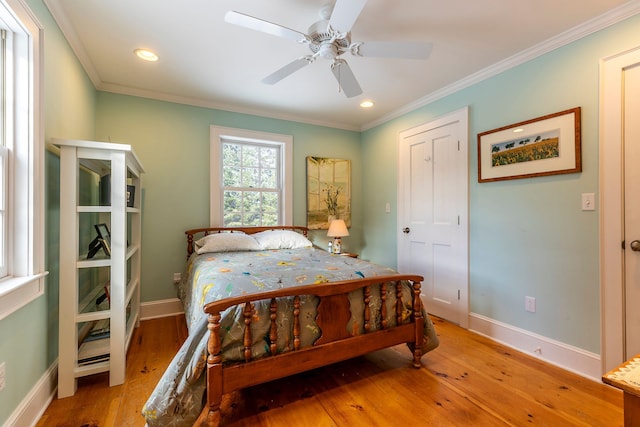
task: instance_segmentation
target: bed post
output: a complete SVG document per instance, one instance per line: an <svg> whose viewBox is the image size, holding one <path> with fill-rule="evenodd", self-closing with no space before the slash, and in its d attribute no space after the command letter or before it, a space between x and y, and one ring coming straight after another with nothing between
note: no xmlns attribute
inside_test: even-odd
<svg viewBox="0 0 640 427"><path fill-rule="evenodd" d="M208 351L207 366L207 398L208 406L205 407L196 424L203 427L219 427L221 419L220 406L222 399L222 364L220 334L219 336L221 315L219 311L208 316L208 329L210 333L207 346Z"/></svg>
<svg viewBox="0 0 640 427"><path fill-rule="evenodd" d="M413 351L413 366L416 368L420 368L421 364L420 360L422 355L422 349L424 338L424 319L422 313L422 303L420 298L421 282L415 281L412 286L413 292L413 319L415 327L415 345Z"/></svg>
<svg viewBox="0 0 640 427"><path fill-rule="evenodd" d="M193 234L189 233L187 233L187 260L194 251L193 242Z"/></svg>

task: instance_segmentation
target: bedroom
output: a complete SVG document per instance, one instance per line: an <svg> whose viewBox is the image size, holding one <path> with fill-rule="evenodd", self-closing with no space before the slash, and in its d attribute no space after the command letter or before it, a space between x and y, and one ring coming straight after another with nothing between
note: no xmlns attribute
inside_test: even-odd
<svg viewBox="0 0 640 427"><path fill-rule="evenodd" d="M468 105L470 109L470 313L477 319L523 331L526 341L540 337L598 358L601 351L598 213L580 212L580 193L598 192L599 126L598 63L601 58L640 46L639 17L634 15L614 25L406 113L386 123L361 131L346 130L96 91L42 1L32 0L27 2L46 30L44 131L46 140L52 137L103 139L132 143L147 169L143 185L145 202L143 288L143 302L169 301L176 296L171 277L183 267L184 230L208 221L208 145L210 124L289 134L298 142L293 163L302 166L307 155L353 159L353 226L347 243L350 250L359 251L362 257L386 265L395 265L395 215L383 212L386 203L396 204L396 145L398 132ZM7 362L7 388L0 392L0 421L4 422L20 410L32 390L46 384L57 355L57 181L59 174L56 156L46 152L47 285L45 295L0 321L0 362ZM582 106L582 145L583 173L489 184L477 184L474 142L476 133L576 106ZM294 224L305 224L304 187L295 187ZM534 316L524 310L524 296L535 295L539 306ZM298 181L303 182L304 168L294 170ZM525 104L513 102L513 93L529 101ZM190 182L190 191L183 191L184 182ZM390 166L384 169L367 167L383 164ZM18 337L13 331L24 331Z"/></svg>

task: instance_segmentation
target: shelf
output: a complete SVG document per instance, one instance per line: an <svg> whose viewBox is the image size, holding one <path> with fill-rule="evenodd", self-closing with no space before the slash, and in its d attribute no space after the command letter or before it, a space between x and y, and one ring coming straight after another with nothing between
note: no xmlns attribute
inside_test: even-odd
<svg viewBox="0 0 640 427"><path fill-rule="evenodd" d="M110 360L105 360L100 362L96 362L79 366L77 366L74 370L75 377L81 377L109 371L110 369Z"/></svg>
<svg viewBox="0 0 640 427"><path fill-rule="evenodd" d="M95 363L96 358L99 358L105 356L109 357L110 349L110 337L105 338L96 340L88 341L83 342L80 346L78 350L78 365L91 363ZM95 362L90 362L92 360Z"/></svg>
<svg viewBox="0 0 640 427"><path fill-rule="evenodd" d="M82 268L103 267L107 267L111 266L111 258L102 258L96 257L92 259L87 260L85 255L84 259L78 260L76 264L77 268Z"/></svg>
<svg viewBox="0 0 640 427"><path fill-rule="evenodd" d="M111 310L103 310L101 311L91 312L87 313L83 313L76 316L76 322L88 322L101 320L110 318L111 314Z"/></svg>
<svg viewBox="0 0 640 427"><path fill-rule="evenodd" d="M77 206L76 211L79 213L110 213L111 211L111 206L101 206L98 205L94 206Z"/></svg>
<svg viewBox="0 0 640 427"><path fill-rule="evenodd" d="M122 384L125 378L127 350L139 320L140 289L141 215L142 190L140 176L144 170L130 145L104 142L55 139L51 142L60 148L60 262L58 392L60 398L73 395L77 387L77 377L108 371L110 386ZM111 256L106 255L102 247L91 259L87 259L87 248L96 236L95 224L106 224L110 230ZM112 299L103 301L104 283L109 283ZM125 206L128 196L133 194L133 206Z"/></svg>

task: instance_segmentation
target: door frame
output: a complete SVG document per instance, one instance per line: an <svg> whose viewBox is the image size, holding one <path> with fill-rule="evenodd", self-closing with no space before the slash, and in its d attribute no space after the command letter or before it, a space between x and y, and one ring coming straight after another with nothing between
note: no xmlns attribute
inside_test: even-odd
<svg viewBox="0 0 640 427"><path fill-rule="evenodd" d="M624 339L623 261L624 257L620 244L624 238L623 229L623 183L624 177L621 172L623 157L622 123L623 115L623 85L622 74L624 69L640 63L640 46L600 60L599 150L600 224L600 270L601 292L601 351L602 373L607 372L624 361L623 345Z"/></svg>
<svg viewBox="0 0 640 427"><path fill-rule="evenodd" d="M398 185L397 191L398 197L397 236L401 234L401 229L404 223L404 204L400 201L404 194L401 184L400 174L402 165L400 165L400 152L402 141L408 137L434 129L455 123L459 123L459 150L462 157L459 167L464 171L459 176L459 186L461 191L458 195L458 201L460 221L460 233L463 237L460 242L460 252L465 254L464 270L460 276L464 278L464 282L460 284L460 310L457 322L464 329L469 329L469 122L469 105L433 119L428 122L415 126L399 132L397 141L398 173L397 181ZM396 256L400 258L400 245L396 245L398 249Z"/></svg>

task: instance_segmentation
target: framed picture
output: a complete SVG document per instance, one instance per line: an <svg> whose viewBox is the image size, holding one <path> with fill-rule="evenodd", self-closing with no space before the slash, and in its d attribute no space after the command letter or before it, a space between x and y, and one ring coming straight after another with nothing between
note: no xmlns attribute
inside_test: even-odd
<svg viewBox="0 0 640 427"><path fill-rule="evenodd" d="M102 248L107 256L111 256L110 249L110 232L105 222L100 224L95 224L94 226L98 234L98 237L101 243Z"/></svg>
<svg viewBox="0 0 640 427"><path fill-rule="evenodd" d="M478 134L478 183L487 182L581 172L581 136L580 123L581 109L578 107L545 116L484 132Z"/></svg>
<svg viewBox="0 0 640 427"><path fill-rule="evenodd" d="M127 185L126 188L126 203L127 207L134 207L135 197L135 186L133 185Z"/></svg>
<svg viewBox="0 0 640 427"><path fill-rule="evenodd" d="M350 160L308 156L307 161L307 228L312 229L328 229L331 221L335 219L343 219L350 228L351 210L350 180L351 166Z"/></svg>

